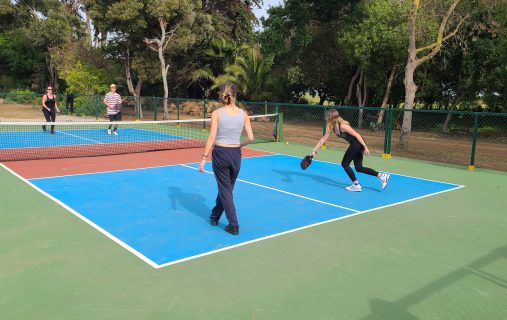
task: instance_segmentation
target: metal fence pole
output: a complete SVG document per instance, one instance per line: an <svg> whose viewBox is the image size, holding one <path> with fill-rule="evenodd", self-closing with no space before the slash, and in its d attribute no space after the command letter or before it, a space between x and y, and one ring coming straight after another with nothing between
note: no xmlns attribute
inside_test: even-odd
<svg viewBox="0 0 507 320"><path fill-rule="evenodd" d="M97 95L95 95L96 101L95 101L96 106L95 110L96 109L95 111L96 115L96 120L100 119L99 118L99 96Z"/></svg>
<svg viewBox="0 0 507 320"><path fill-rule="evenodd" d="M391 152L391 142L393 119L393 112L392 108L388 107L387 106L385 114L384 131L384 152L382 156L382 158L390 159L392 157Z"/></svg>
<svg viewBox="0 0 507 320"><path fill-rule="evenodd" d="M179 99L176 99L176 104L177 116L177 120L180 120L180 105L179 107L180 102Z"/></svg>
<svg viewBox="0 0 507 320"><path fill-rule="evenodd" d="M473 140L472 142L471 157L470 164L468 170L470 171L474 171L475 169L475 155L476 147L478 132L478 123L479 117L478 113L474 113L474 118L473 137L472 135Z"/></svg>
<svg viewBox="0 0 507 320"><path fill-rule="evenodd" d="M157 119L158 105L157 101L157 97L153 97L153 103L154 117L155 122Z"/></svg>

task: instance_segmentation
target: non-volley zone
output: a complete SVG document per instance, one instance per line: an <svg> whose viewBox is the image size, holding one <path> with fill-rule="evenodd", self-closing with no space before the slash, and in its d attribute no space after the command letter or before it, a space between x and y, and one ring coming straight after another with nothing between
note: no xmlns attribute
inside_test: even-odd
<svg viewBox="0 0 507 320"><path fill-rule="evenodd" d="M157 269L172 264L332 221L461 188L460 185L392 174L388 187L382 191L378 178L361 175L363 191L359 193L348 192L343 188L350 183L339 164L316 161L304 172L299 167L300 158L276 154L244 158L234 194L240 225L240 236L233 236L223 231L226 222L225 214L217 227L209 225L209 216L216 197L216 184L211 168L211 163L207 163L204 173L198 172L196 163L147 168L30 179L29 183L48 195L71 212Z"/></svg>

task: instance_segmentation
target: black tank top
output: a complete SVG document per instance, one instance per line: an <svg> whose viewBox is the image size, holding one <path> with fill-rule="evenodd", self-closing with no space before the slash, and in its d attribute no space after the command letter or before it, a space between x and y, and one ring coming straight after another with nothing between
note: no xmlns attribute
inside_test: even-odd
<svg viewBox="0 0 507 320"><path fill-rule="evenodd" d="M342 132L339 125L333 128L334 131L337 136L338 137L342 138L348 142L351 143L355 140L357 140L355 137L346 132Z"/></svg>
<svg viewBox="0 0 507 320"><path fill-rule="evenodd" d="M54 99L50 99L47 94L46 97L47 98L45 103L48 108L52 109L56 108L55 107L56 100L54 95L53 98Z"/></svg>

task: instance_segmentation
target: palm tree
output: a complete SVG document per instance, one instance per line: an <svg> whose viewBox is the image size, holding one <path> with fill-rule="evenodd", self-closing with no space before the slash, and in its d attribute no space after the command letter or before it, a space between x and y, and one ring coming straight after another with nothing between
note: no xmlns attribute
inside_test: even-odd
<svg viewBox="0 0 507 320"><path fill-rule="evenodd" d="M207 97L212 89L211 86L214 84L217 76L224 73L225 66L233 62L238 48L234 42L229 42L221 37L221 39L213 38L210 43L210 48L205 51L206 57L211 61L206 66L193 72L192 76L192 80L190 84L195 83L199 84Z"/></svg>
<svg viewBox="0 0 507 320"><path fill-rule="evenodd" d="M230 64L225 67L225 73L213 79L213 83L212 90L227 82L232 82L237 86L238 92L242 98L253 101L260 101L270 97L270 92L268 91L269 81L269 75L273 61L273 56L264 57L257 48L245 45L241 47L237 55L233 64Z"/></svg>

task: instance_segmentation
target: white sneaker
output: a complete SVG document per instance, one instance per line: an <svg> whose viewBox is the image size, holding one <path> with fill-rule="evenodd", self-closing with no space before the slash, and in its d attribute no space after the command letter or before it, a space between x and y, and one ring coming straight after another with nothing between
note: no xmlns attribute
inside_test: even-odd
<svg viewBox="0 0 507 320"><path fill-rule="evenodd" d="M108 129L108 135L111 135L112 134L111 129Z"/></svg>
<svg viewBox="0 0 507 320"><path fill-rule="evenodd" d="M118 135L117 131L113 131L113 134L117 136Z"/></svg>
<svg viewBox="0 0 507 320"><path fill-rule="evenodd" d="M352 184L352 185L345 188L347 191L356 192L361 192L362 190L362 188L360 184Z"/></svg>
<svg viewBox="0 0 507 320"><path fill-rule="evenodd" d="M380 181L381 181L381 185L382 189L385 189L389 181L390 177L390 175L386 173L381 173L379 177Z"/></svg>

